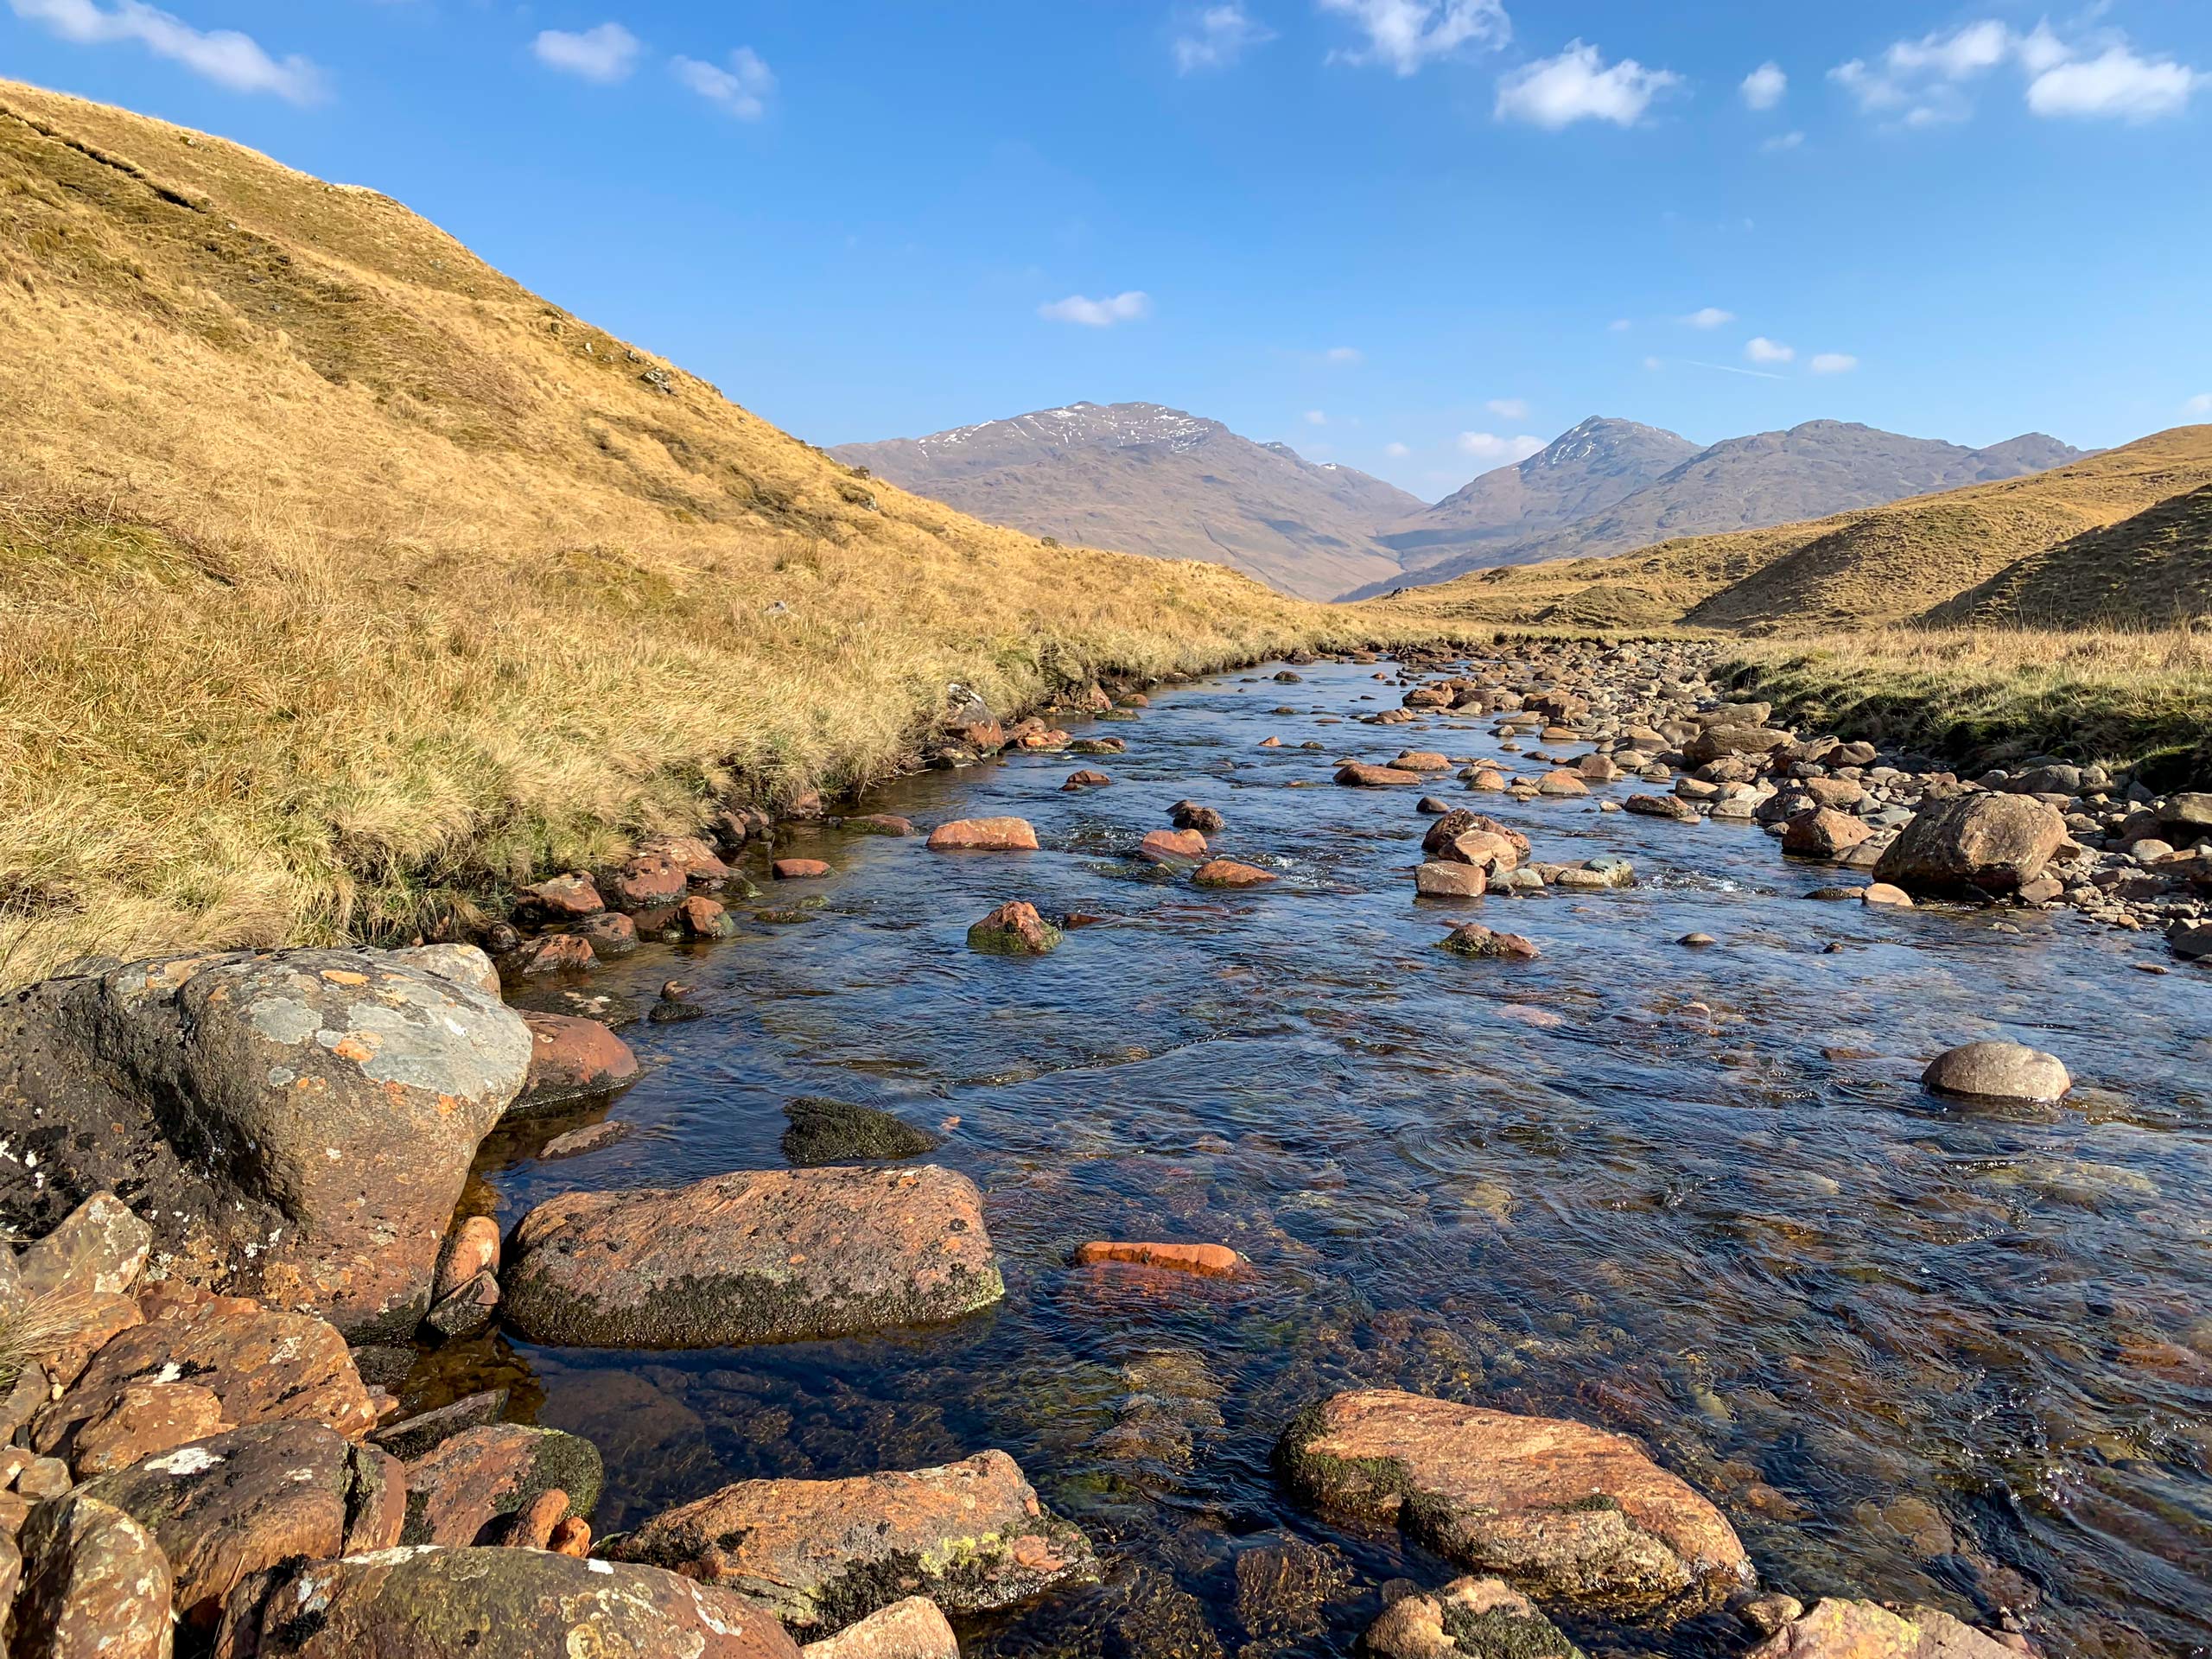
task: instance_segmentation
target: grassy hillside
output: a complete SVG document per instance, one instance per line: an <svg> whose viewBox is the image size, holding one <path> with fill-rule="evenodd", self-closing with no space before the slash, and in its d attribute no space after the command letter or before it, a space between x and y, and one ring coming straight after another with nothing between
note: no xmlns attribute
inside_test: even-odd
<svg viewBox="0 0 2212 1659"><path fill-rule="evenodd" d="M2175 429L2044 473L1940 493L1794 525L1668 542L1617 557L1569 560L1474 574L1389 601L1389 610L1446 620L1611 627L1683 626L1786 633L1868 626L1919 617L2017 563L2212 482L2212 426ZM2060 606L2042 619L2051 625L2164 626L2173 620L2171 607L2114 615L2107 599L2092 605L2084 588L2080 604Z"/></svg>
<svg viewBox="0 0 2212 1659"><path fill-rule="evenodd" d="M386 197L310 178L222 140L19 86L0 82L0 404L11 412L0 462L0 982L25 979L70 954L401 931L474 891L605 853L624 831L688 822L736 779L760 793L862 780L899 765L957 680L1013 707L1098 670L1187 671L1370 630L1374 621L1286 600L1222 569L1046 547L852 474L683 374L530 294Z"/></svg>
<svg viewBox="0 0 2212 1659"><path fill-rule="evenodd" d="M2180 622L2212 613L2212 485L2167 500L2108 528L2091 531L2015 563L1977 587L1935 608L1927 620L1937 625L2062 626L2087 621L2162 619Z"/></svg>

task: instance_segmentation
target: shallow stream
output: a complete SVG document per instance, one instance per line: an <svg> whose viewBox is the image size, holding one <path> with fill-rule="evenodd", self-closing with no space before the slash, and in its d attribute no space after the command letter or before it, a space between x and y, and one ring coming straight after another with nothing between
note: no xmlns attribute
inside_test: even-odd
<svg viewBox="0 0 2212 1659"><path fill-rule="evenodd" d="M1026 755L880 790L861 807L915 817L1027 817L1046 844L1037 855L932 855L918 842L804 829L779 848L834 864L829 880L776 886L762 906L822 897L803 922L754 922L709 948L649 948L589 982L618 1017L680 974L708 1017L625 1028L649 1073L611 1109L638 1132L585 1158L537 1163L524 1135L491 1175L503 1224L560 1190L683 1182L734 1168L779 1166L784 1103L805 1094L868 1103L948 1134L939 1159L979 1182L1009 1289L1001 1307L950 1327L839 1343L658 1356L473 1345L416 1385L414 1404L506 1381L535 1421L590 1435L607 1456L602 1534L734 1479L923 1466L1000 1446L1119 1563L1109 1583L969 1630L970 1653L1348 1654L1386 1579L1453 1577L1443 1564L1311 1522L1286 1503L1268 1466L1273 1440L1300 1407L1348 1384L1395 1384L1631 1432L1726 1511L1770 1587L1935 1603L1986 1624L2013 1607L2050 1654L2212 1653L2212 1003L2199 973L2143 974L2157 943L2033 912L1892 912L1808 898L1835 874L1786 861L1758 828L1600 814L1598 799L1467 798L1529 834L1540 861L1625 854L1640 876L1630 891L1415 904L1419 792L1329 787L1339 756L1385 760L1404 746L1497 755L1487 719L1354 725L1401 693L1369 668L1321 664L1286 686L1260 671L1161 692L1136 721L1070 725L1129 742L1122 756ZM1921 1090L1919 1067L1945 1046L2001 1034L2059 1053L2078 1091L2053 1110L1962 1110ZM1273 887L1210 894L1126 856L1186 796L1227 815L1217 851L1280 870ZM1258 1268L1247 1286L1069 1267L1074 1248L1094 1237L1227 1242ZM1042 960L972 954L966 926L1007 898L1108 916ZM1312 1618L1236 1559L1298 1539L1340 1548L1350 1578ZM1457 918L1529 934L1544 950L1534 964L1459 961L1432 947ZM1746 1638L1719 1616L1656 1640L1672 1654L1740 1652ZM1077 766L1106 770L1112 787L1061 793ZM1632 1633L1579 1630L1597 1649L1635 1645Z"/></svg>

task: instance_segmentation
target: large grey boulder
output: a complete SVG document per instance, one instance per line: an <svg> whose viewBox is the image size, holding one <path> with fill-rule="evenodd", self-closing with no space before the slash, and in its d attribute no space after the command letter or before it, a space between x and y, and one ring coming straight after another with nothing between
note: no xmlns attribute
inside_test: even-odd
<svg viewBox="0 0 2212 1659"><path fill-rule="evenodd" d="M532 1053L529 1030L489 989L489 962L472 949L436 947L417 951L325 950L172 957L42 982L0 1001L0 1119L12 1157L0 1157L0 1224L28 1236L52 1232L79 1201L102 1191L120 1193L152 1227L155 1261L165 1274L321 1313L352 1337L410 1333L424 1313L436 1251L479 1143L522 1086Z"/></svg>
<svg viewBox="0 0 2212 1659"><path fill-rule="evenodd" d="M2055 809L2030 796L1974 792L1924 804L1883 855L1874 871L1878 879L1916 892L2012 892L2038 876L2068 837L2065 821Z"/></svg>

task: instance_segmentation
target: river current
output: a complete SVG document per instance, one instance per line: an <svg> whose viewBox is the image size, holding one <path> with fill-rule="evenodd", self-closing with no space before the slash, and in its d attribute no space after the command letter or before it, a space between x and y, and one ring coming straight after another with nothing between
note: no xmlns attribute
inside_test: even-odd
<svg viewBox="0 0 2212 1659"><path fill-rule="evenodd" d="M1758 828L1600 813L1634 783L1525 803L1436 787L1527 832L1538 861L1625 855L1639 877L1627 891L1415 903L1420 791L1330 787L1340 756L1384 761L1405 746L1503 760L1488 720L1446 715L1389 728L1352 723L1400 697L1370 667L1323 663L1279 685L1261 670L1161 691L1135 721L1066 724L1128 741L1120 756L1026 755L876 790L860 809L913 817L1027 817L1046 849L1033 855L932 855L920 842L796 827L776 849L829 861L833 878L771 886L759 850L743 861L764 897L731 905L739 935L709 947L649 947L543 1006L620 1019L679 975L706 1017L624 1027L648 1071L610 1110L636 1133L584 1158L537 1162L533 1147L581 1116L502 1136L483 1163L503 1225L561 1190L681 1183L734 1168L779 1167L785 1102L820 1095L881 1107L946 1135L940 1160L979 1183L1008 1287L1000 1307L950 1326L859 1340L674 1355L557 1351L490 1339L448 1352L410 1389L411 1405L504 1382L522 1415L591 1436L607 1458L602 1535L739 1478L837 1476L942 1463L998 1446L1115 1561L1109 1581L963 1631L971 1654L1349 1654L1387 1579L1456 1576L1393 1541L1338 1533L1298 1513L1269 1471L1273 1440L1299 1408L1346 1385L1395 1385L1632 1433L1726 1512L1770 1588L1932 1603L1988 1625L2012 1608L2052 1655L2212 1654L2212 1003L2200 973L2144 974L2158 944L2041 912L1891 911L1809 897L1836 873L1787 861ZM1978 1109L1929 1096L1917 1073L1942 1048L2000 1035L2057 1052L2078 1086L2056 1109ZM1278 871L1274 887L1216 894L1128 855L1186 796L1226 815L1215 851ZM1257 1270L1242 1285L1069 1265L1093 1238L1231 1243ZM1005 899L1105 917L1038 960L971 953L965 928ZM1326 1544L1319 1612L1268 1605L1240 1555ZM1718 1615L1659 1636L1577 1629L1592 1649L1740 1652L1747 1638ZM1433 946L1465 918L1529 935L1544 952L1535 963L1460 961ZM1113 786L1062 793L1077 766L1104 769Z"/></svg>

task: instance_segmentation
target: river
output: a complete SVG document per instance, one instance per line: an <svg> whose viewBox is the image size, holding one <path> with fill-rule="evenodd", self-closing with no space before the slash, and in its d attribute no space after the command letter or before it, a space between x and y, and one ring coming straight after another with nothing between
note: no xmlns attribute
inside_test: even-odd
<svg viewBox="0 0 2212 1659"><path fill-rule="evenodd" d="M1027 817L1046 846L1037 855L933 855L913 841L798 828L778 850L827 859L833 879L775 887L760 906L821 897L802 922L754 922L711 947L649 947L590 982L618 1015L680 974L706 1018L625 1028L649 1071L611 1109L637 1133L582 1159L534 1162L531 1135L505 1135L485 1165L503 1222L569 1188L674 1184L734 1168L777 1167L785 1101L815 1094L881 1106L948 1135L939 1159L978 1181L1009 1287L1001 1307L949 1328L837 1343L663 1356L556 1351L489 1341L448 1351L410 1403L505 1381L537 1421L589 1434L607 1455L602 1535L732 1479L923 1466L1000 1446L1119 1563L1113 1581L968 1630L970 1653L1349 1653L1384 1580L1454 1575L1387 1541L1340 1535L1296 1513L1270 1474L1269 1447L1298 1408L1344 1385L1395 1384L1634 1433L1727 1512L1770 1587L1931 1602L1986 1624L2012 1606L2051 1654L2212 1653L2212 1004L2196 972L2141 973L2158 942L2089 928L2068 912L1896 912L1808 898L1836 874L1786 861L1758 828L1601 814L1597 801L1465 798L1529 835L1538 860L1626 855L1640 878L1630 890L1415 905L1419 792L1329 787L1339 755L1385 760L1404 745L1496 756L1487 718L1368 728L1348 721L1399 700L1371 668L1323 663L1286 686L1255 671L1161 691L1137 721L1071 728L1128 741L1122 756L1023 755L874 791L862 809L914 817ZM2078 1084L2058 1109L1967 1109L1923 1091L1919 1067L1944 1047L1994 1035L2056 1052ZM1294 1539L1336 1546L1351 1578L1316 1621L1240 1614L1236 1557ZM1227 816L1216 850L1280 871L1274 887L1211 894L1127 855L1185 796ZM1257 1268L1244 1285L1070 1268L1090 1238L1197 1239L1234 1244ZM1107 917L1041 960L972 954L966 926L1007 898ZM1451 919L1480 919L1538 941L1535 963L1460 961L1432 948ZM1670 1654L1740 1652L1743 1635L1719 1615L1651 1639ZM1112 787L1063 794L1076 766L1108 771ZM1600 1648L1645 1638L1580 1630Z"/></svg>

